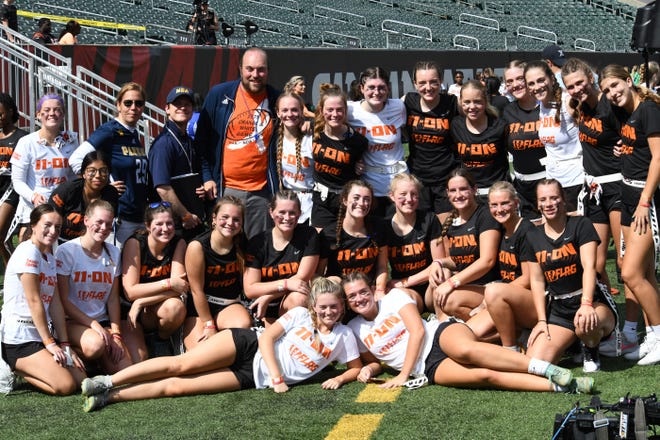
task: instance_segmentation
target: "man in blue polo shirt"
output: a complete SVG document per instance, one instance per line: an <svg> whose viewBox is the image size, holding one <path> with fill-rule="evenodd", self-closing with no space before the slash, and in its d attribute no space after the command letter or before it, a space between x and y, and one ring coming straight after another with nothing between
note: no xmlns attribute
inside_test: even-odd
<svg viewBox="0 0 660 440"><path fill-rule="evenodd" d="M154 142L149 152L149 168L152 186L155 191L152 195L152 199L160 199L171 204L174 212L177 225L183 228L185 238L191 238L203 230L203 207L200 212L201 203L196 203L206 195L202 184L200 156L193 147L192 139L188 136L186 128L188 123L192 116L193 106L193 92L190 88L183 86L177 86L170 91L167 97L165 110L168 116L164 129Z"/></svg>

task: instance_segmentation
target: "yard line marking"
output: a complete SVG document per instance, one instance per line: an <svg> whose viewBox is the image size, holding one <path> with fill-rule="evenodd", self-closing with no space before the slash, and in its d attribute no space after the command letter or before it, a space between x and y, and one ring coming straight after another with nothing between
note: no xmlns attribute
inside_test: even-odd
<svg viewBox="0 0 660 440"><path fill-rule="evenodd" d="M394 402L402 391L401 387L390 389L379 388L378 384L367 384L365 388L357 397L355 401L358 403L381 403Z"/></svg>
<svg viewBox="0 0 660 440"><path fill-rule="evenodd" d="M335 426L326 437L325 440L364 440L369 439L378 426L384 414L346 414L340 418Z"/></svg>

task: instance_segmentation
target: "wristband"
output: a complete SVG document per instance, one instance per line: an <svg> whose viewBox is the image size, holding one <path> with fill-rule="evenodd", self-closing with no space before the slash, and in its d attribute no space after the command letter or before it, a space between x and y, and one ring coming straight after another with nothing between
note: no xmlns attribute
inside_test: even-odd
<svg viewBox="0 0 660 440"><path fill-rule="evenodd" d="M56 343L55 339L51 336L50 337L43 341L44 346L46 346L46 347Z"/></svg>
<svg viewBox="0 0 660 440"><path fill-rule="evenodd" d="M113 333L112 336L114 339L122 341L123 339L120 333Z"/></svg>
<svg viewBox="0 0 660 440"><path fill-rule="evenodd" d="M70 343L67 341L63 341L58 344L63 347L68 347L66 346L70 347Z"/></svg>
<svg viewBox="0 0 660 440"><path fill-rule="evenodd" d="M284 292L285 287L285 283L283 282L279 282L277 288L279 293Z"/></svg>
<svg viewBox="0 0 660 440"><path fill-rule="evenodd" d="M204 329L212 329L217 330L215 322L213 320L209 320L204 323Z"/></svg>
<svg viewBox="0 0 660 440"><path fill-rule="evenodd" d="M402 280L402 286L405 288L409 287L408 286L409 277L406 277L406 278Z"/></svg>
<svg viewBox="0 0 660 440"><path fill-rule="evenodd" d="M273 386L279 385L284 383L284 380L282 376L279 376L279 377L271 379L271 382Z"/></svg>
<svg viewBox="0 0 660 440"><path fill-rule="evenodd" d="M583 306L588 306L593 307L593 303L589 301L582 301L581 304Z"/></svg>
<svg viewBox="0 0 660 440"><path fill-rule="evenodd" d="M459 278L458 280L457 276L452 276L451 278L447 279L447 281L453 289L454 289L458 288L461 284Z"/></svg>
<svg viewBox="0 0 660 440"><path fill-rule="evenodd" d="M650 208L650 203L639 203L638 206L646 208Z"/></svg>
<svg viewBox="0 0 660 440"><path fill-rule="evenodd" d="M444 269L444 265L441 259L437 259L432 262L437 263L438 263L442 269Z"/></svg>

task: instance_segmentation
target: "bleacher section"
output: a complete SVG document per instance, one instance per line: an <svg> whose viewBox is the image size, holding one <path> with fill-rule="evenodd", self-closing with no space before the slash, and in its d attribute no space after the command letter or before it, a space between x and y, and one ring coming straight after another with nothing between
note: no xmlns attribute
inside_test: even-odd
<svg viewBox="0 0 660 440"><path fill-rule="evenodd" d="M554 41L568 49L623 52L630 51L629 45L636 9L622 2L586 0L243 0L211 0L210 5L221 19L235 27L236 31L229 44L242 45L246 40L242 25L247 19L255 22L261 29L251 37L250 44L268 47L278 46L297 47L343 47L435 49L439 50L471 48L485 50L537 50ZM78 41L84 44L136 44L160 41L166 44L180 44L188 41L184 28L193 10L192 1L174 0L26 0L19 3L22 10L112 23L141 25L146 29L141 31L85 27ZM22 17L20 26L27 34L35 28L33 20ZM218 38L222 43L225 39L218 31ZM53 31L60 32L57 23Z"/></svg>

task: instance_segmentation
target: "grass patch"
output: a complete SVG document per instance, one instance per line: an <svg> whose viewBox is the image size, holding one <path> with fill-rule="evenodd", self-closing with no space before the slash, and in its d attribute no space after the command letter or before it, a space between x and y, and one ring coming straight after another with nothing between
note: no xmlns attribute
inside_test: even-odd
<svg viewBox="0 0 660 440"><path fill-rule="evenodd" d="M22 385L8 396L0 396L0 438L23 439L51 439L72 438L103 439L236 439L256 438L283 439L323 439L344 414L384 414L383 420L373 435L374 439L408 438L423 439L532 439L551 438L555 412L565 413L579 400L584 406L590 401L590 396L542 393L464 390L432 386L413 391L404 390L394 403L355 403L356 397L365 387L360 383L349 384L336 391L324 391L319 387L322 380L338 372L329 371L321 373L312 383L296 386L284 395L277 395L269 390L251 390L222 394L130 402L113 405L94 413L82 413L80 396L58 398L40 394L27 385ZM644 396L659 391L657 387L660 366L639 367L626 360L603 358L603 371L595 374L596 386L603 403L614 403L628 392ZM581 375L581 366L564 363L577 375ZM608 266L610 277L618 288L612 262ZM620 306L625 301L622 294L615 297Z"/></svg>

